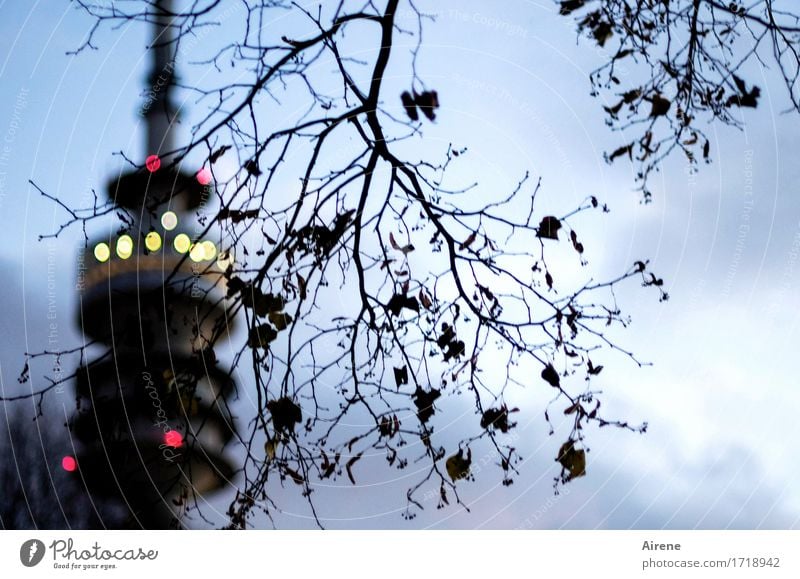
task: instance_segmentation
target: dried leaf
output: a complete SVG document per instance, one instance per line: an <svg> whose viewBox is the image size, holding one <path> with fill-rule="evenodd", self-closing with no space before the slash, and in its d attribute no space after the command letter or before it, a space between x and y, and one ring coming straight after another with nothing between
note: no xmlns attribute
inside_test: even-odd
<svg viewBox="0 0 800 579"><path fill-rule="evenodd" d="M424 391L421 387L417 386L416 390L412 398L417 409L417 415L419 420L423 423L427 422L435 412L433 404L441 395L440 390L433 388L429 391Z"/></svg>
<svg viewBox="0 0 800 579"><path fill-rule="evenodd" d="M430 310L432 305L432 302L425 291L422 288L419 293L419 300L422 305L425 309Z"/></svg>
<svg viewBox="0 0 800 579"><path fill-rule="evenodd" d="M302 485L305 481L304 477L301 474L287 466L283 466L284 473L288 475L292 479L294 483L298 485Z"/></svg>
<svg viewBox="0 0 800 579"><path fill-rule="evenodd" d="M419 116L416 107L415 100L409 92L406 91L401 94L401 101L404 108L407 114L411 121L419 121Z"/></svg>
<svg viewBox="0 0 800 579"><path fill-rule="evenodd" d="M573 12L582 8L585 4L585 0L562 0L560 4L559 14L563 16L569 15Z"/></svg>
<svg viewBox="0 0 800 579"><path fill-rule="evenodd" d="M553 364L547 364L541 373L541 377L553 387L560 387L560 377L558 373L552 365Z"/></svg>
<svg viewBox="0 0 800 579"><path fill-rule="evenodd" d="M475 231L469 235L469 236L464 242L460 244L459 248L460 250L464 250L470 246L475 240L477 235Z"/></svg>
<svg viewBox="0 0 800 579"><path fill-rule="evenodd" d="M448 474L453 482L468 477L470 473L471 459L471 450L468 450L467 457L463 457L463 450L460 449L457 454L450 456L446 461L446 469Z"/></svg>
<svg viewBox="0 0 800 579"><path fill-rule="evenodd" d="M540 223L537 232L537 237L547 239L558 240L558 230L562 227L559 219L553 216L545 216Z"/></svg>
<svg viewBox="0 0 800 579"><path fill-rule="evenodd" d="M277 336L276 330L269 324L262 324L251 329L248 340L248 346L252 348L259 348L268 349L269 345Z"/></svg>
<svg viewBox="0 0 800 579"><path fill-rule="evenodd" d="M215 163L225 152L231 148L230 145L224 145L217 150L218 151L213 152L209 158L210 163Z"/></svg>
<svg viewBox="0 0 800 579"><path fill-rule="evenodd" d="M427 118L432 121L436 119L435 111L439 106L438 93L435 91L425 91L419 94L415 94L415 103Z"/></svg>
<svg viewBox="0 0 800 579"><path fill-rule="evenodd" d="M279 443L277 439L269 439L265 444L265 450L268 462L274 459L276 454L277 448Z"/></svg>
<svg viewBox="0 0 800 579"><path fill-rule="evenodd" d="M262 172L259 167L257 162L253 159L249 159L251 160L246 161L244 165L245 170L251 175L256 176L261 176Z"/></svg>
<svg viewBox="0 0 800 579"><path fill-rule="evenodd" d="M400 386L408 384L408 371L407 366L404 365L402 368L394 368L394 375L396 383L397 388L401 387Z"/></svg>
<svg viewBox="0 0 800 579"><path fill-rule="evenodd" d="M281 432L287 431L293 433L296 425L302 422L302 410L290 397L283 397L276 400L267 401L267 408L271 415L274 427L276 431Z"/></svg>
<svg viewBox="0 0 800 579"><path fill-rule="evenodd" d="M608 156L607 161L612 162L617 158L626 155L632 160L632 155L633 143L620 147L613 152Z"/></svg>
<svg viewBox="0 0 800 579"><path fill-rule="evenodd" d="M419 314L419 303L415 297L402 294L395 294L388 303L386 307L393 315L398 316L403 308L409 309Z"/></svg>
<svg viewBox="0 0 800 579"><path fill-rule="evenodd" d="M268 315L269 320L275 327L279 331L285 330L292 321L292 317L288 314L281 312L271 311Z"/></svg>
<svg viewBox="0 0 800 579"><path fill-rule="evenodd" d="M671 101L661 95L657 93L650 97L650 101L652 106L650 116L655 117L666 115L669 110L671 106Z"/></svg>
<svg viewBox="0 0 800 579"><path fill-rule="evenodd" d="M565 470L569 473L566 480L570 480L586 475L586 462L585 451L582 449L575 449L575 441L569 440L563 444L559 450L557 460Z"/></svg>

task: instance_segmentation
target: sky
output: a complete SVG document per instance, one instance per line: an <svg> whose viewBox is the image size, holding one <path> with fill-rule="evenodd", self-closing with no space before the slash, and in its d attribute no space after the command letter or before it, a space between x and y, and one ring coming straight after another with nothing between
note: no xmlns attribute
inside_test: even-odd
<svg viewBox="0 0 800 579"><path fill-rule="evenodd" d="M453 506L439 511L433 501L411 522L401 517L407 480L381 468L365 468L358 483L315 488L323 522L330 528L800 528L800 468L794 460L800 427L795 416L800 400L794 363L800 313L796 300L800 249L800 167L793 158L800 138L800 119L786 112L786 93L770 69L750 71L762 87L762 106L743 115L743 129L709 126L714 162L692 176L682 158L668 158L654 182L652 204L641 204L630 165L606 165L601 155L622 140L604 125L600 103L589 95L588 73L602 58L586 41L578 42L572 22L558 16L551 1L437 2L438 19L428 24L418 69L428 85L437 88L443 105L436 124L424 128L427 146L452 142L471 150L463 179L477 174L487 195L505 191L527 170L543 178L543 194L551 203L568 205L593 194L611 206L611 214L583 225L592 272L617 272L645 256L665 282L671 299L664 304L632 283L617 295L634 322L617 337L653 365L641 368L610 355L601 379L607 411L635 422L648 421L650 430L643 436L608 428L591 432L588 474L553 495L557 441L549 437L541 411L530 411L512 433L524 459L512 486L502 486L498 468L487 468L459 490L471 512ZM100 34L97 49L69 56L85 36L92 22L69 2L0 2L0 263L6 279L0 286L0 388L15 393L24 352L72 347L77 343L75 278L81 232L73 229L53 240L37 241L37 236L54 232L67 214L36 191L29 180L70 205L87 201L123 163L115 151L142 157L144 134L137 110L147 68L144 48L149 31L137 25ZM286 508L274 518L278 528L313 527L308 509L294 488L274 489L276 501ZM220 522L231 493L211 498L206 514ZM58 413L70 414L75 400L67 389L49 401ZM543 395L526 391L516 394L519 406L543 410ZM472 416L468 406L452 409L452 429ZM246 414L248 399L245 383L239 413ZM43 368L32 375L32 384L41 383Z"/></svg>

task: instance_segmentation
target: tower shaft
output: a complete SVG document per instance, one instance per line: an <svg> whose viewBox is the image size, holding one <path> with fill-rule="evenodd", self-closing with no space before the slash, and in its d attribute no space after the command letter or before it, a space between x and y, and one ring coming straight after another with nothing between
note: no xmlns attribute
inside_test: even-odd
<svg viewBox="0 0 800 579"><path fill-rule="evenodd" d="M172 0L159 0L155 6L156 15L153 27L151 50L153 55L151 71L149 77L151 99L147 106L146 114L147 126L147 155L156 154L163 157L170 151L174 150L174 124L177 118L176 109L171 97L175 76L177 41L176 27Z"/></svg>

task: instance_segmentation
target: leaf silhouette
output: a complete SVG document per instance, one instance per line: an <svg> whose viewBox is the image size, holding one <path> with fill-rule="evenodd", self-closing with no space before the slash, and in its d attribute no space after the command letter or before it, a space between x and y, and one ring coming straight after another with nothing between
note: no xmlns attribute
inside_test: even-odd
<svg viewBox="0 0 800 579"><path fill-rule="evenodd" d="M302 412L300 407L289 397L282 397L282 398L268 402L267 407L272 417L273 424L276 430L280 432L284 431L294 433L295 425L302 422Z"/></svg>
<svg viewBox="0 0 800 579"><path fill-rule="evenodd" d="M547 239L558 240L558 231L562 226L560 220L553 216L546 216L540 222L537 233L537 237Z"/></svg>
<svg viewBox="0 0 800 579"><path fill-rule="evenodd" d="M403 385L408 384L408 369L405 365L401 368L394 368L394 375L397 388Z"/></svg>
<svg viewBox="0 0 800 579"><path fill-rule="evenodd" d="M560 378L558 373L552 365L553 364L549 364L541 371L541 377L546 381L553 387L560 387Z"/></svg>
<svg viewBox="0 0 800 579"><path fill-rule="evenodd" d="M459 245L459 249L461 250L465 250L467 248L475 241L476 237L476 232L472 232L469 236L464 242Z"/></svg>
<svg viewBox="0 0 800 579"><path fill-rule="evenodd" d="M401 312L403 308L409 309L419 314L419 303L415 297L402 294L395 294L388 303L386 307L394 316L398 316Z"/></svg>
<svg viewBox="0 0 800 579"><path fill-rule="evenodd" d="M459 449L458 453L449 457L446 461L446 469L448 474L453 482L468 477L470 473L471 459L471 450L469 450L465 458L463 454L463 450Z"/></svg>
<svg viewBox="0 0 800 579"><path fill-rule="evenodd" d="M575 441L569 440L563 444L559 450L558 456L556 460L560 463L563 469L568 472L568 476L564 480L567 481L586 475L586 464L585 451L582 449L575 449Z"/></svg>
<svg viewBox="0 0 800 579"><path fill-rule="evenodd" d="M301 474L287 466L284 465L283 468L284 473L290 477L296 485L303 485L305 481L304 477Z"/></svg>
<svg viewBox="0 0 800 579"><path fill-rule="evenodd" d="M650 116L653 117L657 117L666 115L669 110L671 106L671 101L667 99L659 94L655 94L649 98L652 106Z"/></svg>
<svg viewBox="0 0 800 579"><path fill-rule="evenodd" d="M429 391L424 390L418 386L412 398L417 409L417 414L418 418L422 423L426 423L435 412L433 404L441 395L440 390L433 388Z"/></svg>
<svg viewBox="0 0 800 579"><path fill-rule="evenodd" d="M415 96L415 103L426 117L431 121L435 120L435 109L439 107L438 93L435 91L425 91Z"/></svg>
<svg viewBox="0 0 800 579"><path fill-rule="evenodd" d="M419 121L419 116L416 107L415 101L411 94L406 91L401 94L401 100L404 108L410 120L415 121Z"/></svg>

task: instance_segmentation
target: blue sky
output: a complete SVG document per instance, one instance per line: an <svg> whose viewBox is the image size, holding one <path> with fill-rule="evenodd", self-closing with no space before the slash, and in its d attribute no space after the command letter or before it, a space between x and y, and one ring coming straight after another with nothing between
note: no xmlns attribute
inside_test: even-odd
<svg viewBox="0 0 800 579"><path fill-rule="evenodd" d="M646 256L666 281L671 298L665 305L633 284L617 296L635 321L617 337L654 366L640 369L610 355L601 380L609 413L651 424L645 437L608 429L590 433L589 473L556 498L552 492L557 441L549 437L539 408L547 399L530 392L518 393L518 405L532 409L515 432L524 462L513 486L502 487L498 470L490 468L461 490L473 512L429 507L411 523L400 518L406 482L383 468L370 469L355 489L346 483L317 489L321 515L329 527L466 528L800 528L800 468L793 460L800 431L794 412L800 405L795 358L798 329L797 291L800 248L800 166L795 161L800 121L786 110L785 91L771 70L751 70L764 92L760 108L743 116L744 128L710 127L715 162L689 177L683 158L669 158L655 180L653 204L640 205L630 165L606 166L601 154L621 141L604 126L599 102L589 96L588 72L601 58L585 41L577 44L572 22L556 16L552 2L437 2L438 20L428 25L418 69L428 85L438 89L443 105L437 124L424 128L427 145L453 143L470 148L469 163L456 178L479 179L487 195L508 189L526 169L543 178L543 194L550 203L568 205L593 193L611 205L612 214L583 225L592 272L615 272ZM78 204L122 166L114 151L142 157L144 137L137 112L146 70L146 29L132 25L98 37L99 50L65 56L80 43L92 23L69 2L0 2L0 252L5 279L0 288L0 374L5 392L15 390L23 351L72 346L80 339L74 328L76 257L81 232L71 231L52 242L36 242L37 235L52 232L66 215L28 185L29 178L67 203ZM275 518L279 527L310 527L309 513L293 488L274 490L287 511ZM51 403L69 413L73 399L67 391ZM454 407L452 429L472 415ZM228 496L213 499L211 509L224 510Z"/></svg>

